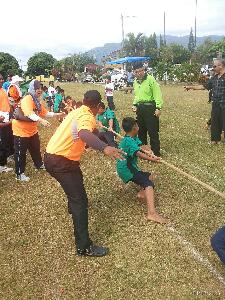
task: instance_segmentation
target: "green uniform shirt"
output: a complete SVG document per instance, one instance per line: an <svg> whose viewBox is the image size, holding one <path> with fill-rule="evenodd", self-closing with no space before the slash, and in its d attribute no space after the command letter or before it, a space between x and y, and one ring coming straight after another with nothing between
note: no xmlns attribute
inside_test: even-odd
<svg viewBox="0 0 225 300"><path fill-rule="evenodd" d="M44 101L48 99L49 95L47 92L43 92L42 97L42 98Z"/></svg>
<svg viewBox="0 0 225 300"><path fill-rule="evenodd" d="M135 97L134 98L133 105L136 105L140 103L153 101L156 103L156 107L160 109L162 108L163 102L161 90L159 85L152 75L146 75L146 76L143 81L138 81L136 78L133 84L134 92Z"/></svg>
<svg viewBox="0 0 225 300"><path fill-rule="evenodd" d="M62 95L57 93L56 95L55 93L54 106L54 112L58 112L60 107L60 105L63 99Z"/></svg>
<svg viewBox="0 0 225 300"><path fill-rule="evenodd" d="M125 160L117 160L117 172L120 178L126 183L131 180L136 172L140 171L139 166L138 168L137 161L138 159L135 152L140 151L140 145L143 143L137 138L139 137L135 137L125 136L119 145L120 146L118 147L128 154L124 156Z"/></svg>
<svg viewBox="0 0 225 300"><path fill-rule="evenodd" d="M98 114L96 117L97 121L100 121L104 127L109 127L109 120L112 119L113 119L113 130L118 133L120 132L120 129L119 124L115 116L115 115L114 111L113 111L108 108L107 108L103 114ZM107 130L103 128L100 128L100 132L106 132Z"/></svg>

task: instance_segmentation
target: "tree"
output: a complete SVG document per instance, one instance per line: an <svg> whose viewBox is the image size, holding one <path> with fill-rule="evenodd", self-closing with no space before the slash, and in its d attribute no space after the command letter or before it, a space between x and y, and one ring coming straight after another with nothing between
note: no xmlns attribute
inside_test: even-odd
<svg viewBox="0 0 225 300"><path fill-rule="evenodd" d="M225 36L222 40L217 42L213 44L211 48L210 47L209 51L211 58L221 58L220 56L224 57L225 55Z"/></svg>
<svg viewBox="0 0 225 300"><path fill-rule="evenodd" d="M160 34L159 46L160 50L164 45L164 41L162 35Z"/></svg>
<svg viewBox="0 0 225 300"><path fill-rule="evenodd" d="M195 43L192 29L191 27L190 35L189 36L188 49L192 54L194 51L195 47Z"/></svg>
<svg viewBox="0 0 225 300"><path fill-rule="evenodd" d="M216 51L214 48L215 43L209 38L206 38L202 44L197 47L195 52L193 56L192 54L192 60L193 62L197 62L203 64L209 64L211 63Z"/></svg>
<svg viewBox="0 0 225 300"><path fill-rule="evenodd" d="M154 32L152 36L152 48L157 49L158 48L157 39L155 32Z"/></svg>
<svg viewBox="0 0 225 300"><path fill-rule="evenodd" d="M130 56L140 56L144 54L144 46L145 38L143 35L143 33L138 33L136 37L135 37L134 33L129 33L128 32L127 37L124 42L124 47L123 49L125 53L125 55Z"/></svg>
<svg viewBox="0 0 225 300"><path fill-rule="evenodd" d="M0 52L0 72L5 79L6 79L7 75L10 74L16 75L17 74L21 74L21 70L22 71L19 67L18 61L17 61L15 57L14 57L8 53Z"/></svg>
<svg viewBox="0 0 225 300"><path fill-rule="evenodd" d="M49 76L54 66L57 61L52 55L44 52L40 52L33 55L33 56L29 58L28 63L27 74L32 76L37 75L42 75Z"/></svg>

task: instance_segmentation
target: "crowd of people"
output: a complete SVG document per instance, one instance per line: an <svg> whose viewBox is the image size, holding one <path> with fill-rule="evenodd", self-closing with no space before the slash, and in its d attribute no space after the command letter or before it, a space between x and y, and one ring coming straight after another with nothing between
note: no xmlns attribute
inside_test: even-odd
<svg viewBox="0 0 225 300"><path fill-rule="evenodd" d="M116 109L113 97L114 86L109 76L105 86L105 95L108 107L104 104L100 93L96 90L90 90L85 93L82 101L75 102L70 96L65 96L65 91L58 86L54 88L54 82L50 82L48 87L44 86L37 80L31 80L27 93L23 96L19 86L22 79L18 76L10 77L6 83L0 73L0 173L14 171L7 166L7 159L14 154L16 180L26 182L31 179L25 174L27 149L30 152L35 168L39 170L45 170L59 182L68 199L68 211L72 217L74 228L74 234L77 254L83 256L105 256L108 252L108 248L95 245L90 238L88 228L88 199L83 180L83 176L80 166L80 159L86 148L90 147L103 153L107 156L116 159L116 169L118 175L124 183L133 182L140 188L137 196L140 201L145 201L147 205L147 219L162 224L169 223L168 219L162 216L156 211L154 203L154 182L152 174L140 169L138 165L138 158L154 162L160 162L159 120L163 103L163 99L160 87L154 77L146 73L145 67L140 63L134 65L133 72L135 79L130 80L130 88L134 91L133 110L136 114L136 119L129 117L122 119L122 127L125 133L124 137L118 145L115 137L121 130L115 113ZM194 89L209 88L212 92L212 114L211 139L216 145L220 140L222 131L225 125L225 61L217 60L214 65L216 75L203 86ZM43 160L40 151L40 141L38 133L38 123L46 127L51 126L46 117L57 117L60 123L58 127L48 143ZM212 239L213 248L224 263L225 244L224 231L220 231ZM150 146L147 141L147 134L150 139ZM194 86L186 86L187 91Z"/></svg>

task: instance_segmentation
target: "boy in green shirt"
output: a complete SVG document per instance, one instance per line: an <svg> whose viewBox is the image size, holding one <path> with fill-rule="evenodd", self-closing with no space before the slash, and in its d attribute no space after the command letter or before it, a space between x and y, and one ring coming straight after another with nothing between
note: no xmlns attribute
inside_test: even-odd
<svg viewBox="0 0 225 300"><path fill-rule="evenodd" d="M58 87L57 92L55 95L54 103L54 107L53 111L56 113L58 113L60 110L62 101L63 101L64 90L63 90Z"/></svg>
<svg viewBox="0 0 225 300"><path fill-rule="evenodd" d="M98 123L99 129L99 133L98 137L109 145L117 148L117 144L114 139L114 135L112 131L114 131L117 133L121 132L120 131L120 127L114 111L113 112L110 108L106 108L104 103L102 101L99 105L99 110L96 118ZM108 130L105 128L104 127L108 127Z"/></svg>
<svg viewBox="0 0 225 300"><path fill-rule="evenodd" d="M143 189L137 195L139 199L146 200L147 204L147 220L151 220L163 224L168 222L168 219L161 216L156 212L154 204L154 184L152 181L151 175L149 172L145 172L141 171L137 164L138 158L139 157L146 160L159 162L160 158L153 155L151 149L147 146L142 146L142 143L137 136L139 128L136 119L129 117L123 119L122 126L126 134L122 141L120 143L118 147L128 154L124 158L124 160L117 160L117 172L120 178L127 184L130 180L138 185ZM149 154L142 153L147 150Z"/></svg>

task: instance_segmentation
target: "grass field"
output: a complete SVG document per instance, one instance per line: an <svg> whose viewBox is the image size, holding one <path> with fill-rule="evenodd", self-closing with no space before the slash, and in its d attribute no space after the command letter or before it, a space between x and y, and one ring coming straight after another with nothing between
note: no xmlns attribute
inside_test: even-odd
<svg viewBox="0 0 225 300"><path fill-rule="evenodd" d="M224 200L176 173L162 164L150 164L146 162L139 162L144 169L154 171L157 175L156 182L156 198L158 210L172 220L172 228L145 221L146 206L140 205L136 199L136 189L131 185L124 185L115 174L115 163L100 153L91 150L83 155L82 166L89 199L90 233L94 242L110 247L110 255L103 258L80 258L75 255L71 218L67 213L66 198L56 181L45 172L35 172L29 155L26 174L32 178L29 183L17 183L12 174L1 174L0 181L1 204L0 209L1 260L0 277L1 284L0 299L6 300L23 299L139 299L225 299L225 284L219 274L225 278L225 269L211 248L210 237L218 227L224 226L224 217L225 205ZM210 113L210 107L207 103L207 91L196 91L184 92L181 86L162 86L165 103L161 118L161 143L163 158L222 192L225 192L225 144L214 146L208 145L209 132L203 128ZM119 120L126 116L131 116L132 95L115 92L116 113ZM85 90L96 88L103 93L103 87L99 86L75 84L62 84L67 95L72 95L77 100L81 100ZM50 137L58 124L53 120L51 128L40 128L40 133L43 152Z"/></svg>

